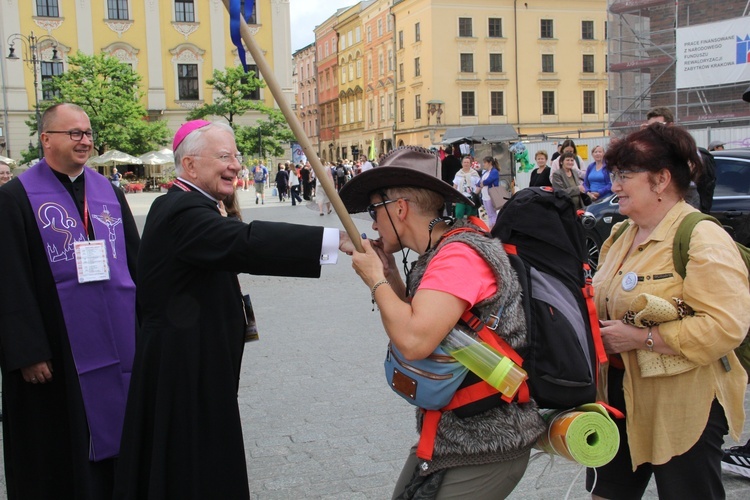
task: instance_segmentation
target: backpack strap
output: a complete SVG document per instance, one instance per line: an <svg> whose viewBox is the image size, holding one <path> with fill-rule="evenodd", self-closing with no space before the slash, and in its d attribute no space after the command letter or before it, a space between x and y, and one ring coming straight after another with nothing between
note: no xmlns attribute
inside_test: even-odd
<svg viewBox="0 0 750 500"><path fill-rule="evenodd" d="M501 399L508 403L512 402L514 398L510 398L501 394L493 387L484 381L480 381L474 384L457 390L448 405L438 410L428 410L422 409L423 415L422 429L416 452L416 456L421 460L430 461L432 457L438 425L443 412L453 410L495 395L499 395ZM524 361L520 355L504 340L497 335L471 310L467 310L460 319L484 341L503 355L509 358L520 367ZM515 397L519 403L525 403L530 401L529 389L526 380L521 385Z"/></svg>
<svg viewBox="0 0 750 500"><path fill-rule="evenodd" d="M684 280L686 276L686 268L689 258L688 254L692 233L696 225L703 220L710 220L716 223L717 225L722 226L720 222L712 216L699 212L691 212L681 221L674 238L672 250L673 256L673 264L677 272Z"/></svg>
<svg viewBox="0 0 750 500"><path fill-rule="evenodd" d="M437 430L443 412L453 410L500 393L484 381L479 382L457 390L450 402L443 408L439 410L428 410L422 409L423 417L422 428L416 451L416 455L420 460L430 461L432 458Z"/></svg>
<svg viewBox="0 0 750 500"><path fill-rule="evenodd" d="M631 220L627 219L621 225L618 229L618 231L614 234L613 238L613 242L617 241L617 240L630 226L630 221Z"/></svg>

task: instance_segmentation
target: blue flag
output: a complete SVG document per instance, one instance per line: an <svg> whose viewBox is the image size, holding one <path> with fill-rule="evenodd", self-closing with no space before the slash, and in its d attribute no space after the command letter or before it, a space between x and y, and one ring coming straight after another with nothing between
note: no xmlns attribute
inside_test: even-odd
<svg viewBox="0 0 750 500"><path fill-rule="evenodd" d="M255 1L253 0L230 0L230 29L231 39L233 43L237 48L239 58L246 73L247 71L247 67L245 51L242 42L240 31L241 20L240 15L244 18L246 22L249 20L252 15ZM244 3L244 13L242 8Z"/></svg>

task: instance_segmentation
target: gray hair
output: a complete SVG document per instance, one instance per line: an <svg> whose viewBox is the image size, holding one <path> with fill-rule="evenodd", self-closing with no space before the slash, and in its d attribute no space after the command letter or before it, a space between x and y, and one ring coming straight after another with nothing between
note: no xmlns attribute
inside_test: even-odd
<svg viewBox="0 0 750 500"><path fill-rule="evenodd" d="M203 136L209 130L216 128L229 132L234 136L234 130L228 124L221 122L211 122L211 124L195 130L186 136L174 152L175 172L177 176L181 176L184 172L182 166L182 158L186 156L196 156L200 154L207 145Z"/></svg>

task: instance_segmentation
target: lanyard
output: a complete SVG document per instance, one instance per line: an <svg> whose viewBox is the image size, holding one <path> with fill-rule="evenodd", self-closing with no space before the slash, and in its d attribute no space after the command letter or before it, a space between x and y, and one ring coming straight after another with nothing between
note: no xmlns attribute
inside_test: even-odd
<svg viewBox="0 0 750 500"><path fill-rule="evenodd" d="M89 235L89 230L88 232L89 224L89 213L87 200L87 196L85 194L84 197L84 205L83 222L85 234L86 239L89 240L91 239Z"/></svg>

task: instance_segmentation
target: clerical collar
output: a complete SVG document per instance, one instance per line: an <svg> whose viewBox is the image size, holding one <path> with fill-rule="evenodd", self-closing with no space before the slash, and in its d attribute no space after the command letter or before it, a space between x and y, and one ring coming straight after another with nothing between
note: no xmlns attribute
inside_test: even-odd
<svg viewBox="0 0 750 500"><path fill-rule="evenodd" d="M188 181L181 177L178 177L178 180L183 183L186 184L191 187L198 191L213 201L218 204L220 200L218 200L209 194L205 191L194 184Z"/></svg>

